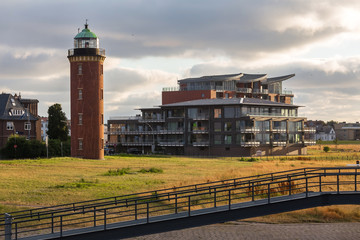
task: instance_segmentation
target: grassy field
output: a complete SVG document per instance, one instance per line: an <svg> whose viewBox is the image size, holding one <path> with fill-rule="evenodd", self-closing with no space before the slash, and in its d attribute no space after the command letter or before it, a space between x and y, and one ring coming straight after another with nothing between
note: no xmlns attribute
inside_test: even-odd
<svg viewBox="0 0 360 240"><path fill-rule="evenodd" d="M322 151L324 145L309 147L307 156L265 157L255 159L235 157L231 158L194 158L174 156L108 156L103 160L93 160L66 158L11 160L0 160L0 213L32 207L38 207L113 196L183 185L240 177L307 167L320 167L343 166L349 163L353 163L360 158L360 145L328 145L331 150L327 154ZM299 222L360 221L360 206L332 206L305 210L252 219L249 221L280 222Z"/></svg>

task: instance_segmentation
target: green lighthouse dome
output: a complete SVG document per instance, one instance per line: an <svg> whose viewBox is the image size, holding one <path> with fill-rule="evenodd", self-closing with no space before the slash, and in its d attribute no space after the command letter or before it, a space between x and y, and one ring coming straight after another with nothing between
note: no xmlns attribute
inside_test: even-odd
<svg viewBox="0 0 360 240"><path fill-rule="evenodd" d="M74 39L85 38L97 38L96 34L90 31L90 29L88 29L88 24L85 24L85 27L81 32L76 35Z"/></svg>
<svg viewBox="0 0 360 240"><path fill-rule="evenodd" d="M99 40L96 35L95 33L91 32L89 28L87 22L85 25L85 28L75 36L74 41L74 47L75 49L84 48L99 48Z"/></svg>

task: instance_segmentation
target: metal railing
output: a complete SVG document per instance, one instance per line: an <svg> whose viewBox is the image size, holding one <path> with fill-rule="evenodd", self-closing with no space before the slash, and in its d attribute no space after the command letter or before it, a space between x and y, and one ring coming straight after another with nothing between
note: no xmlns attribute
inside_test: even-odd
<svg viewBox="0 0 360 240"><path fill-rule="evenodd" d="M11 239L17 239L29 236L47 235L48 238L66 236L67 232L76 228L78 232L101 231L117 227L124 227L137 224L141 225L149 223L153 220L159 221L159 217L166 219L184 218L201 213L201 209L213 210L223 206L224 211L228 211L241 204L260 200L261 205L268 204L272 202L276 202L278 197L295 195L305 198L311 197L314 193L339 194L353 192L358 192L360 166L354 167L318 168L306 168L260 175L199 184L119 196L67 204L8 213L0 221L0 238Z"/></svg>

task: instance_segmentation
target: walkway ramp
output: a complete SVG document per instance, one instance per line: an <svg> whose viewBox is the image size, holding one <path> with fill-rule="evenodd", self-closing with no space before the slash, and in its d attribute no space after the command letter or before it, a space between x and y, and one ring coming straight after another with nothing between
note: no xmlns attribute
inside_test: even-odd
<svg viewBox="0 0 360 240"><path fill-rule="evenodd" d="M218 223L319 206L360 203L360 193L358 189L360 167L328 168L308 168L226 180L199 184L134 194L54 206L10 213L8 212L0 224L0 238L5 239L95 239L118 239L148 234Z"/></svg>

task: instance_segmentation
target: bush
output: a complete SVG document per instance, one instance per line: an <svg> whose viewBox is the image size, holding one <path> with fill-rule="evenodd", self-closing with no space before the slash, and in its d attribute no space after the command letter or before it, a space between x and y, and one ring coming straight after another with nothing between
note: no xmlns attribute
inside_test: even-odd
<svg viewBox="0 0 360 240"><path fill-rule="evenodd" d="M325 152L329 152L330 151L330 147L326 146L324 146L323 151Z"/></svg>
<svg viewBox="0 0 360 240"><path fill-rule="evenodd" d="M22 136L14 135L9 138L4 148L1 149L1 154L5 157L11 159L34 158L42 157L46 157L46 147L45 143L37 140L26 140L26 138ZM66 156L70 156L71 146L70 137L66 142L62 142L63 145L61 150L61 141L56 139L49 140L48 144L49 157Z"/></svg>
<svg viewBox="0 0 360 240"><path fill-rule="evenodd" d="M37 140L26 140L26 138L22 136L14 135L9 138L5 146L1 151L2 155L3 155L8 158L12 159L17 158L33 158L42 157L46 155L46 149L45 144Z"/></svg>

